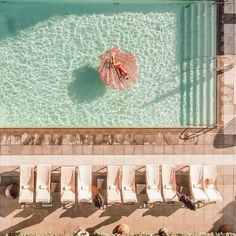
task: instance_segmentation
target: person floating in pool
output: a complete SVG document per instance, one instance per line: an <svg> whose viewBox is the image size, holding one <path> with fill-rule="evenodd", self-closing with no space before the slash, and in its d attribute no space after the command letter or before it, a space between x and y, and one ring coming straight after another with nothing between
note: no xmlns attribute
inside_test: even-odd
<svg viewBox="0 0 236 236"><path fill-rule="evenodd" d="M128 80L129 76L129 74L126 69L125 69L121 63L115 60L114 55L112 55L111 60L111 62L114 66L119 72L119 73L122 77L123 78L126 80Z"/></svg>
<svg viewBox="0 0 236 236"><path fill-rule="evenodd" d="M128 80L129 76L128 72L127 71L122 65L123 64L117 63L113 65L115 66L115 68L119 71L120 75L126 80Z"/></svg>

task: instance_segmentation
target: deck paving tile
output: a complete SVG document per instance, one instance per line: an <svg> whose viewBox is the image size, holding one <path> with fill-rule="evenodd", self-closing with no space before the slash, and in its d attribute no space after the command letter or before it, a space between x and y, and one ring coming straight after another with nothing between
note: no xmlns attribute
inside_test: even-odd
<svg viewBox="0 0 236 236"><path fill-rule="evenodd" d="M31 146L31 154L34 155L41 155L42 153L42 146L40 145L35 145Z"/></svg>
<svg viewBox="0 0 236 236"><path fill-rule="evenodd" d="M184 145L184 154L187 155L194 154L194 149L195 145Z"/></svg>
<svg viewBox="0 0 236 236"><path fill-rule="evenodd" d="M134 146L132 145L124 145L124 154L127 155L133 155L134 153Z"/></svg>
<svg viewBox="0 0 236 236"><path fill-rule="evenodd" d="M53 150L52 145L46 145L42 146L42 154L45 155L52 155L53 154Z"/></svg>
<svg viewBox="0 0 236 236"><path fill-rule="evenodd" d="M147 155L152 155L153 153L154 146L152 145L144 145L143 149L143 153Z"/></svg>
<svg viewBox="0 0 236 236"><path fill-rule="evenodd" d="M223 150L224 146L222 145L218 145L217 147L213 147L213 154L218 155L216 154L223 155L224 153L224 148Z"/></svg>
<svg viewBox="0 0 236 236"><path fill-rule="evenodd" d="M62 151L63 155L72 155L73 153L73 149L72 145L63 145L62 147Z"/></svg>
<svg viewBox="0 0 236 236"><path fill-rule="evenodd" d="M92 155L93 153L93 145L83 145L82 148L82 154L85 155Z"/></svg>
<svg viewBox="0 0 236 236"><path fill-rule="evenodd" d="M83 147L82 145L73 145L72 147L73 151L73 155L82 155L82 151Z"/></svg>
<svg viewBox="0 0 236 236"><path fill-rule="evenodd" d="M226 146L228 147L224 147L223 150L223 154L227 155L231 155L234 154L234 147L232 146L230 147Z"/></svg>
<svg viewBox="0 0 236 236"><path fill-rule="evenodd" d="M59 145L52 145L52 154L55 155L62 155L63 153L63 146Z"/></svg>
<svg viewBox="0 0 236 236"><path fill-rule="evenodd" d="M164 153L164 146L162 145L154 145L153 148L153 154L158 155L163 155Z"/></svg>
<svg viewBox="0 0 236 236"><path fill-rule="evenodd" d="M112 155L114 153L114 149L113 145L103 145L103 154L106 155Z"/></svg>
<svg viewBox="0 0 236 236"><path fill-rule="evenodd" d="M134 155L143 155L144 153L144 146L142 145L134 145Z"/></svg>
<svg viewBox="0 0 236 236"><path fill-rule="evenodd" d="M213 152L213 146L211 145L204 145L204 154L212 154Z"/></svg>
<svg viewBox="0 0 236 236"><path fill-rule="evenodd" d="M176 145L164 145L164 154L167 155L174 154L175 148L174 150L175 146Z"/></svg>
<svg viewBox="0 0 236 236"><path fill-rule="evenodd" d="M177 155L175 154L180 154L184 155L185 153L185 147L182 145L174 145L174 154Z"/></svg>
<svg viewBox="0 0 236 236"><path fill-rule="evenodd" d="M124 146L122 145L117 145L119 144L113 146L113 151L114 155L123 155L124 153Z"/></svg>
<svg viewBox="0 0 236 236"><path fill-rule="evenodd" d="M93 145L93 154L96 155L103 155L103 145Z"/></svg>
<svg viewBox="0 0 236 236"><path fill-rule="evenodd" d="M31 146L32 145L24 145L22 146L21 147L21 155L31 155L32 152L30 151L32 151Z"/></svg>

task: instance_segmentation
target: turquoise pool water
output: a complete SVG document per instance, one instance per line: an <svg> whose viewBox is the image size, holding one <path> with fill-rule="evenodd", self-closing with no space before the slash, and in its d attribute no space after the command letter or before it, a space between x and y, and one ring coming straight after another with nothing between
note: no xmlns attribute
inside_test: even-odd
<svg viewBox="0 0 236 236"><path fill-rule="evenodd" d="M177 1L168 2L164 1L143 1L139 0L129 1L120 0L88 1L67 1L61 0L49 1L43 0L37 1L5 0L0 3L0 127L131 127L147 128L151 127L170 127L213 126L216 122L216 107L215 44L216 26L215 5L208 1L195 2ZM139 68L139 77L135 85L125 91L118 91L105 86L98 76L97 71L99 64L99 55L114 46L119 46L122 50L133 52L137 57Z"/></svg>

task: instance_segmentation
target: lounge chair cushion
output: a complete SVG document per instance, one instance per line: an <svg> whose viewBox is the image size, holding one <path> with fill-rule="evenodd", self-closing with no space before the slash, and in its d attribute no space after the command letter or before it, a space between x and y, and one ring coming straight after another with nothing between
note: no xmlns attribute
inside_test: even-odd
<svg viewBox="0 0 236 236"><path fill-rule="evenodd" d="M148 189L152 190L156 190L157 189L157 185L148 185Z"/></svg>
<svg viewBox="0 0 236 236"><path fill-rule="evenodd" d="M171 188L172 189L168 188L170 189L165 189L163 193L164 195L164 197L166 201L178 201L178 197L175 191Z"/></svg>
<svg viewBox="0 0 236 236"><path fill-rule="evenodd" d="M195 201L207 201L208 199L206 194L203 188L197 187L196 187L192 189L193 193L193 197Z"/></svg>
<svg viewBox="0 0 236 236"><path fill-rule="evenodd" d="M31 187L29 185L26 185L22 186L22 189L29 189Z"/></svg>
<svg viewBox="0 0 236 236"><path fill-rule="evenodd" d="M91 203L92 201L92 192L88 189L90 188L83 188L85 189L81 189L78 193L78 201L81 202L87 202Z"/></svg>
<svg viewBox="0 0 236 236"><path fill-rule="evenodd" d="M201 184L193 184L193 187L196 188L202 188Z"/></svg>
<svg viewBox="0 0 236 236"><path fill-rule="evenodd" d="M75 202L75 193L69 189L66 189L66 190L62 192L61 199L62 202Z"/></svg>
<svg viewBox="0 0 236 236"><path fill-rule="evenodd" d="M172 189L172 186L169 184L165 184L165 189Z"/></svg>
<svg viewBox="0 0 236 236"><path fill-rule="evenodd" d="M206 188L205 191L209 201L222 201L222 198L219 192L214 188Z"/></svg>
<svg viewBox="0 0 236 236"><path fill-rule="evenodd" d="M27 189L23 189L20 191L19 202L22 203L32 203L33 201L34 194L29 188Z"/></svg>
<svg viewBox="0 0 236 236"><path fill-rule="evenodd" d="M131 188L132 187L128 188L130 190L123 190L122 194L123 198L123 202L125 203L128 202L126 203L131 202L137 202L136 192L135 194L134 190L133 192Z"/></svg>
<svg viewBox="0 0 236 236"><path fill-rule="evenodd" d="M81 190L85 190L89 191L89 186L81 186Z"/></svg>
<svg viewBox="0 0 236 236"><path fill-rule="evenodd" d="M147 188L147 192L148 202L151 203L157 202L161 202L163 201L161 193L157 188L156 186L156 188L148 189Z"/></svg>
<svg viewBox="0 0 236 236"><path fill-rule="evenodd" d="M36 201L39 202L46 203L50 203L51 199L50 198L50 192L46 189L42 189L38 190L38 191L36 195Z"/></svg>
<svg viewBox="0 0 236 236"><path fill-rule="evenodd" d="M109 190L116 190L117 189L116 185L110 185L109 188Z"/></svg>
<svg viewBox="0 0 236 236"><path fill-rule="evenodd" d="M109 189L107 193L107 199L108 203L121 203L121 195L119 190L117 189Z"/></svg>
<svg viewBox="0 0 236 236"><path fill-rule="evenodd" d="M43 189L41 190L46 189L47 189L47 186L45 185L41 185L40 184L39 189Z"/></svg>
<svg viewBox="0 0 236 236"><path fill-rule="evenodd" d="M71 186L69 184L68 186L64 186L64 188L62 189L66 190L70 190L71 188Z"/></svg>
<svg viewBox="0 0 236 236"><path fill-rule="evenodd" d="M132 191L132 188L129 186L124 186L124 190L127 191Z"/></svg>
<svg viewBox="0 0 236 236"><path fill-rule="evenodd" d="M215 185L214 184L211 184L207 185L207 188L210 189L214 189L215 187Z"/></svg>

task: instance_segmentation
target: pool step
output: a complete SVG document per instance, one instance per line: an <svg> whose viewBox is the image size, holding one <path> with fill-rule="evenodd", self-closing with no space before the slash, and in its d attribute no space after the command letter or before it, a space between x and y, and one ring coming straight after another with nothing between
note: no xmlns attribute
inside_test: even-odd
<svg viewBox="0 0 236 236"><path fill-rule="evenodd" d="M9 34L8 23L7 25L7 20L4 13L2 12L0 12L0 39L2 39L7 35Z"/></svg>
<svg viewBox="0 0 236 236"><path fill-rule="evenodd" d="M215 67L215 58L216 53L215 46L215 10L211 2L196 2L198 3L193 3L184 7L184 28L183 26L184 42L183 52L184 58L183 62L184 71L183 80L181 85L183 93L181 98L184 102L182 108L183 113L181 122L186 126L195 127L212 127L216 121L215 112L216 114L216 84L214 67Z"/></svg>

